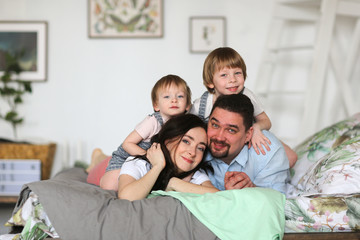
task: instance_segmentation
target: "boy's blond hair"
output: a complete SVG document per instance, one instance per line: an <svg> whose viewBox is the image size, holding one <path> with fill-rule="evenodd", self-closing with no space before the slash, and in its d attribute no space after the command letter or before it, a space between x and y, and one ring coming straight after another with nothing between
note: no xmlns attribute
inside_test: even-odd
<svg viewBox="0 0 360 240"><path fill-rule="evenodd" d="M178 87L183 89L186 95L186 104L188 107L191 103L191 91L187 84L185 80L176 75L167 75L158 80L154 86L151 92L151 98L153 106L157 105L158 97L158 91L161 89L165 89L173 84Z"/></svg>
<svg viewBox="0 0 360 240"><path fill-rule="evenodd" d="M237 68L237 67L241 68L243 72L244 80L245 80L247 76L246 69L246 65L243 59L238 52L231 48L227 47L222 47L214 50L209 54L205 60L203 68L203 83L210 93L214 93L216 91L212 88L208 88L209 84L213 84L213 77L215 72L222 69L226 67L229 68Z"/></svg>

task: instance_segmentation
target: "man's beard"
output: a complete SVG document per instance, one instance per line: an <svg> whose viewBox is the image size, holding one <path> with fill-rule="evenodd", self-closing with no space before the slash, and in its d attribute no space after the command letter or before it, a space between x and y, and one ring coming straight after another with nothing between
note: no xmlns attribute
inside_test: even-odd
<svg viewBox="0 0 360 240"><path fill-rule="evenodd" d="M211 154L213 157L221 159L222 158L226 158L228 156L229 152L230 145L226 143L223 141L219 141L214 139L210 139L209 149ZM217 144L221 144L222 145L226 147L224 149L224 147L219 151L214 147L213 143Z"/></svg>

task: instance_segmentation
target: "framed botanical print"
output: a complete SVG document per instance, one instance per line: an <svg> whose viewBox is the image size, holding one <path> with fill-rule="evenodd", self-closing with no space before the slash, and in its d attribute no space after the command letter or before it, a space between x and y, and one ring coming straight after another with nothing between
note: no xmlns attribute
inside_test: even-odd
<svg viewBox="0 0 360 240"><path fill-rule="evenodd" d="M88 30L90 38L159 38L163 36L163 0L88 0Z"/></svg>
<svg viewBox="0 0 360 240"><path fill-rule="evenodd" d="M224 47L226 44L226 19L223 17L190 17L190 52L195 53L207 53L218 47Z"/></svg>
<svg viewBox="0 0 360 240"><path fill-rule="evenodd" d="M43 21L0 21L0 77L2 74L6 65L6 54L14 55L21 55L19 62L22 71L19 76L19 79L29 81L45 81L47 77L47 22Z"/></svg>

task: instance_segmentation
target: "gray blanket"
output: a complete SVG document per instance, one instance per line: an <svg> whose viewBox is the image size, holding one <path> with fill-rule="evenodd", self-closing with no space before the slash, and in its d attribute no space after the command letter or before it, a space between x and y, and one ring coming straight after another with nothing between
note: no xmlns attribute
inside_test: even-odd
<svg viewBox="0 0 360 240"><path fill-rule="evenodd" d="M184 205L178 200L171 197L158 197L130 202L130 201L117 199L116 192L104 190L96 186L85 183L87 175L83 169L77 168L73 168L61 172L53 178L49 180L31 183L24 186L20 197L14 212L18 209L27 198L30 190L36 193L56 231L63 240L90 239L180 239L188 240L195 239L219 239L195 217L194 217Z"/></svg>

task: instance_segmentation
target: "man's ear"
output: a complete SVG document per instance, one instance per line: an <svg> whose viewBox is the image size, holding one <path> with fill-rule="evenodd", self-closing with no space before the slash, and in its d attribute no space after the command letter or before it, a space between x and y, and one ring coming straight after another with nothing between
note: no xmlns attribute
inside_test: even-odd
<svg viewBox="0 0 360 240"><path fill-rule="evenodd" d="M246 141L244 142L250 142L251 139L253 135L253 132L254 130L252 125L246 132Z"/></svg>
<svg viewBox="0 0 360 240"><path fill-rule="evenodd" d="M192 104L190 103L189 103L186 108L186 110L185 108L186 112L189 112L190 109Z"/></svg>

